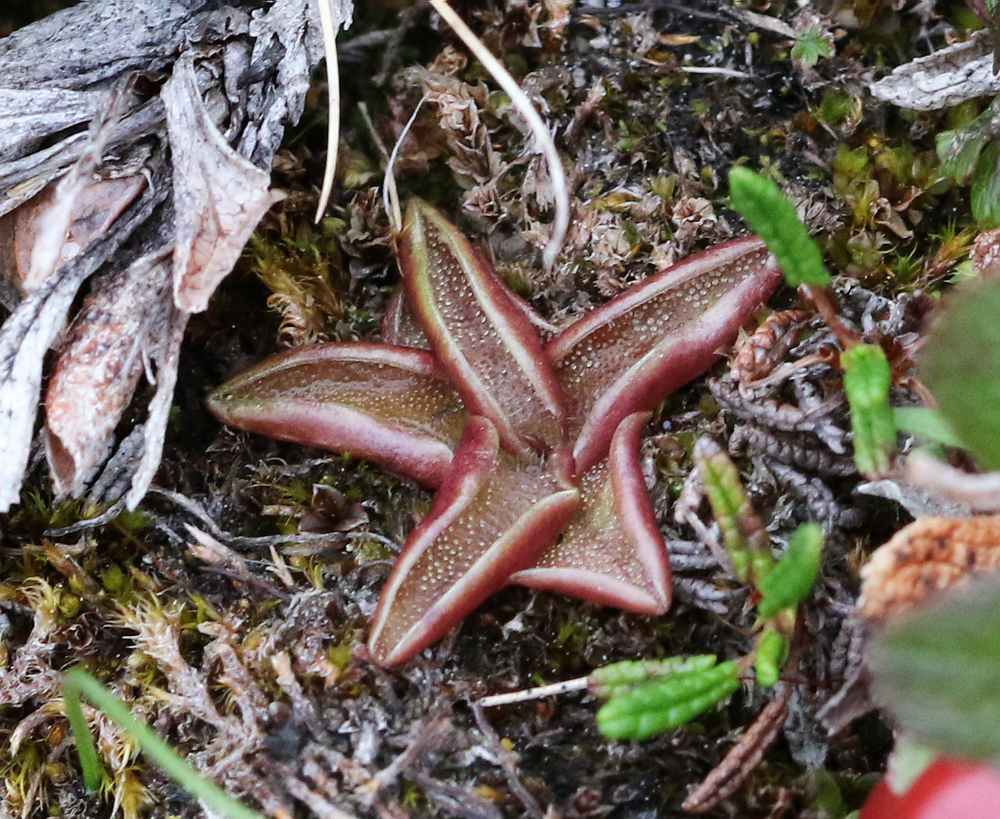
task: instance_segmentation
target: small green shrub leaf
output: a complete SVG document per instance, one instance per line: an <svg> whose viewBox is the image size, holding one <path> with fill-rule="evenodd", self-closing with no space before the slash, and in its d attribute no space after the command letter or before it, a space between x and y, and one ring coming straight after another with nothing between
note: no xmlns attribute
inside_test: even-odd
<svg viewBox="0 0 1000 819"><path fill-rule="evenodd" d="M893 418L897 429L905 433L921 437L938 444L954 447L964 447L962 443L951 426L939 411L924 407L894 407L893 412Z"/></svg>
<svg viewBox="0 0 1000 819"><path fill-rule="evenodd" d="M808 596L819 574L821 564L824 537L821 527L815 524L802 524L797 528L790 541L785 553L770 572L757 583L763 598L758 606L758 614L763 618L773 617L785 609L795 606Z"/></svg>
<svg viewBox="0 0 1000 819"><path fill-rule="evenodd" d="M756 582L756 578L770 571L774 563L766 531L745 493L736 468L729 457L715 442L708 438L702 438L695 444L694 459L700 471L705 490L737 578L743 582Z"/></svg>
<svg viewBox="0 0 1000 819"><path fill-rule="evenodd" d="M954 430L961 442L989 469L1000 469L1000 340L1000 281L970 282L958 289L945 310L934 325L922 354L918 375L931 390L938 401L941 414Z"/></svg>
<svg viewBox="0 0 1000 819"><path fill-rule="evenodd" d="M890 456L896 446L897 432L892 410L889 404L889 391L892 376L890 366L881 348L875 345L860 344L841 354L841 363L844 369L844 385L850 407L852 428L854 435L854 457L859 471L866 475L875 476L886 473L890 465Z"/></svg>
<svg viewBox="0 0 1000 819"><path fill-rule="evenodd" d="M987 111L977 119L960 129L939 132L936 139L936 149L941 162L940 169L941 173L954 179L959 182L966 182L975 169L982 151L993 137L989 132L983 130L984 118L995 116L991 111Z"/></svg>
<svg viewBox="0 0 1000 819"><path fill-rule="evenodd" d="M797 216L795 205L786 197L777 184L744 167L734 167L730 173L730 202L732 207L744 217L751 227L764 241L777 260L790 286L797 287L804 284L819 288L828 287L832 278L823 263L822 253L814 241L810 238L806 227Z"/></svg>
<svg viewBox="0 0 1000 819"><path fill-rule="evenodd" d="M777 684L780 677L780 671L788 655L789 645L787 638L776 630L769 628L762 632L758 639L755 661L756 680L761 687L771 687Z"/></svg>
<svg viewBox="0 0 1000 819"><path fill-rule="evenodd" d="M832 48L830 40L822 29L817 26L810 26L799 33L799 38L791 50L790 56L805 67L814 67L821 58L827 58L831 56Z"/></svg>
<svg viewBox="0 0 1000 819"><path fill-rule="evenodd" d="M596 696L607 699L619 695L658 678L681 672L695 671L710 668L716 664L717 659L715 655L695 655L687 658L678 656L656 661L623 661L597 669L590 674L588 680L590 692Z"/></svg>
<svg viewBox="0 0 1000 819"><path fill-rule="evenodd" d="M972 176L971 207L974 218L985 226L995 227L1000 224L1000 144L992 142L983 150Z"/></svg>
<svg viewBox="0 0 1000 819"><path fill-rule="evenodd" d="M1000 581L994 576L942 593L936 600L892 622L870 642L867 658L873 676L873 689L878 703L889 711L908 735L940 751L972 759L997 759L1000 755L1000 688L997 670L1000 666Z"/></svg>

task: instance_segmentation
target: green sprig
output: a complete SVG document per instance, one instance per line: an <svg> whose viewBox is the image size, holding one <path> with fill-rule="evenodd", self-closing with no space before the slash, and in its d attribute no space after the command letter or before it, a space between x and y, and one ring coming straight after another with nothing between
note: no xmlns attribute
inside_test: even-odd
<svg viewBox="0 0 1000 819"><path fill-rule="evenodd" d="M755 660L756 677L758 684L764 687L771 687L778 683L781 669L789 654L789 640L782 634L771 627L762 632L758 639Z"/></svg>
<svg viewBox="0 0 1000 819"><path fill-rule="evenodd" d="M732 662L724 662L713 667L674 673L612 699L599 710L596 716L598 727L605 736L614 739L642 740L681 726L728 697L739 686L737 666Z"/></svg>
<svg viewBox="0 0 1000 819"><path fill-rule="evenodd" d="M772 569L773 561L766 532L747 497L736 468L727 454L709 439L698 440L694 453L694 460L701 472L702 481L737 578L743 582L754 582Z"/></svg>
<svg viewBox="0 0 1000 819"><path fill-rule="evenodd" d="M892 378L890 366L881 348L875 345L859 344L841 354L841 363L844 370L844 386L850 408L852 429L854 434L854 458L859 471L866 475L875 476L886 473L890 465L890 457L896 446L897 432L892 410L889 404L889 392Z"/></svg>
<svg viewBox="0 0 1000 819"><path fill-rule="evenodd" d="M763 597L758 607L758 614L763 618L774 617L784 610L796 606L808 596L819 575L824 538L821 527L815 524L802 524L797 528L790 541L785 553L770 572L758 582L757 586Z"/></svg>
<svg viewBox="0 0 1000 819"><path fill-rule="evenodd" d="M595 670L589 675L588 682L590 692L596 696L606 699L618 696L657 679L678 673L703 670L714 666L717 661L716 655L695 655L690 657L677 656L655 661L622 661Z"/></svg>
<svg viewBox="0 0 1000 819"><path fill-rule="evenodd" d="M823 289L831 284L831 277L823 263L822 253L817 245L809 236L807 228L797 215L795 206L774 182L744 167L734 167L729 174L731 206L742 215L775 256L788 284L793 287L807 285Z"/></svg>

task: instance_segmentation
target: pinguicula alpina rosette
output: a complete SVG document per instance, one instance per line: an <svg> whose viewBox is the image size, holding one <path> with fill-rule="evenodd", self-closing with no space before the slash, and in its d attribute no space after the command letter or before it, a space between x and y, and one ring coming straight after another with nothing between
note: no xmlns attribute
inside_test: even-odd
<svg viewBox="0 0 1000 819"><path fill-rule="evenodd" d="M375 661L386 666L404 662L446 634L487 597L509 583L562 592L590 601L648 614L663 614L672 602L669 562L637 459L641 433L651 411L673 391L704 372L778 285L782 274L759 238L736 239L691 257L637 285L545 341L540 334L545 326L503 283L469 241L434 208L416 199L408 208L397 249L409 307L421 332L404 331L408 344L425 336L430 351L390 344L335 343L304 347L274 356L217 389L208 399L211 410L226 423L254 432L365 457L438 490L430 512L409 537L381 596L368 646ZM397 302L391 326L408 325Z"/></svg>

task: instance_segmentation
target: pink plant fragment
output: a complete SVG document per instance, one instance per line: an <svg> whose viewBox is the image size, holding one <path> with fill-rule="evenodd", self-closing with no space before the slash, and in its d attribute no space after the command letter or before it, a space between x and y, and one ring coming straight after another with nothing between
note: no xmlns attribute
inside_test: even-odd
<svg viewBox="0 0 1000 819"><path fill-rule="evenodd" d="M534 566L513 575L509 582L536 588L559 592L591 602L657 616L670 608L671 596L669 558L644 481L639 460L639 448L642 430L650 417L650 413L634 413L621 423L613 438L607 458L579 478L581 505L559 542L550 547Z"/></svg>
<svg viewBox="0 0 1000 819"><path fill-rule="evenodd" d="M130 401L143 369L143 356L155 348L154 338L166 322L170 308L164 309L163 297L168 291L169 263L163 254L142 257L116 276L101 280L93 293L89 295L68 333L50 377L45 399L46 415L46 453L56 494L78 497L112 449L115 429Z"/></svg>
<svg viewBox="0 0 1000 819"><path fill-rule="evenodd" d="M579 472L585 472L602 459L619 424L631 413L651 410L669 394L706 370L781 281L780 271L761 240L753 237L728 242L689 258L630 289L568 327L548 345L547 350L567 398L571 438L576 438L573 453Z"/></svg>
<svg viewBox="0 0 1000 819"><path fill-rule="evenodd" d="M384 667L404 662L454 628L479 604L506 583L511 574L531 566L566 525L578 507L579 491L537 462L517 460L500 451L498 431L490 421L477 415L471 418L447 476L436 495L429 515L411 534L382 593L368 641L373 659Z"/></svg>
<svg viewBox="0 0 1000 819"><path fill-rule="evenodd" d="M439 486L452 462L452 454L468 417L457 394L438 372L433 357L422 351L384 345L331 343L308 346L274 356L216 389L207 399L210 410L225 423L275 438L345 452L362 457L408 475L431 487Z"/></svg>
<svg viewBox="0 0 1000 819"><path fill-rule="evenodd" d="M55 255L57 268L74 258L94 239L104 235L115 221L144 189L146 182L142 176L125 177L93 180L81 188L73 202L69 217L69 225ZM45 214L54 207L58 186L53 182L34 197L0 219L0 275L7 276L23 295L35 289L45 280L32 273L32 255L38 241L51 242L56 238L43 232Z"/></svg>
<svg viewBox="0 0 1000 819"><path fill-rule="evenodd" d="M532 448L543 451L561 449L565 440L565 417L562 394L536 332L520 307L515 306L511 294L469 242L438 210L416 199L408 207L398 249L401 270L411 304L441 367L448 375L471 411L489 418L497 428L505 448L512 453L528 455Z"/></svg>
<svg viewBox="0 0 1000 819"><path fill-rule="evenodd" d="M164 86L162 97L166 110L168 131L174 159L173 184L176 207L176 242L174 256L174 299L178 307L189 312L200 312L206 308L209 298L221 281L233 268L256 225L271 206L283 197L270 191L270 175L234 150L217 127L200 95L193 56L187 52L176 63L171 77Z"/></svg>

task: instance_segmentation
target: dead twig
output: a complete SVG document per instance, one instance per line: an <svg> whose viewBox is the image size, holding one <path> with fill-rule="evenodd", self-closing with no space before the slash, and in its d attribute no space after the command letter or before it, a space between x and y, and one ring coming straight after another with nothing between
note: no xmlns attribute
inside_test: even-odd
<svg viewBox="0 0 1000 819"><path fill-rule="evenodd" d="M769 703L750 727L730 750L723 759L687 797L681 807L687 812L697 814L708 812L732 795L759 764L767 750L776 738L788 715L788 703L792 689L787 685L782 685L776 698Z"/></svg>
<svg viewBox="0 0 1000 819"><path fill-rule="evenodd" d="M487 718L483 707L478 703L472 703L472 709L477 725L482 733L487 746L499 759L509 787L516 797L520 800L525 811L525 815L537 819L545 819L546 814L532 794L525 787L517 773L516 758L513 753L504 748L499 737Z"/></svg>

